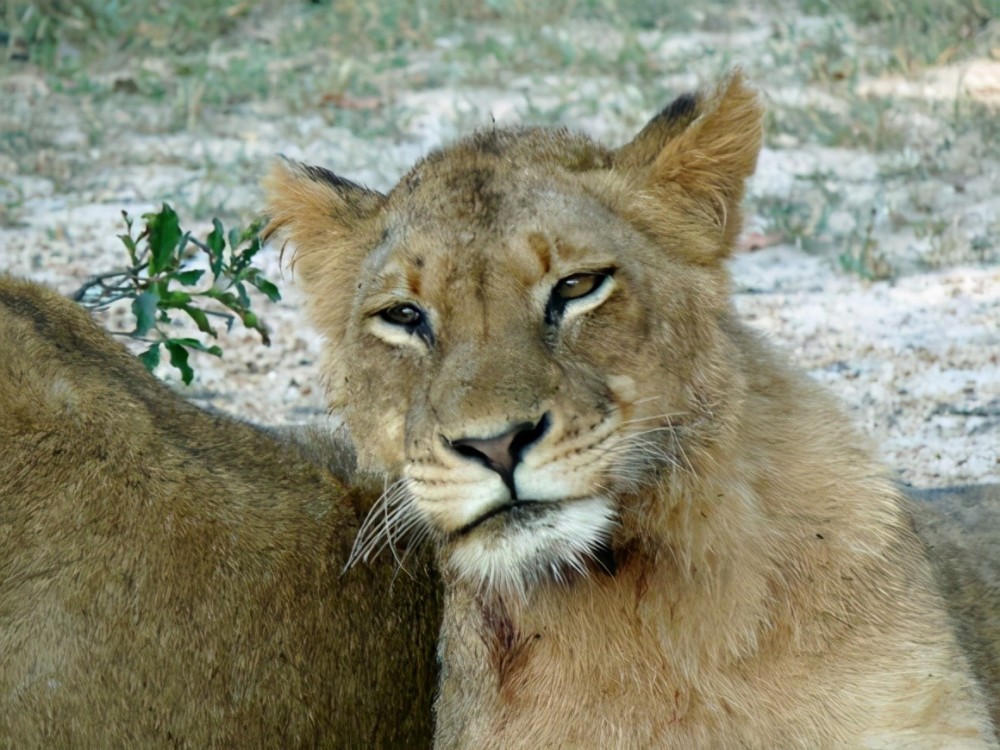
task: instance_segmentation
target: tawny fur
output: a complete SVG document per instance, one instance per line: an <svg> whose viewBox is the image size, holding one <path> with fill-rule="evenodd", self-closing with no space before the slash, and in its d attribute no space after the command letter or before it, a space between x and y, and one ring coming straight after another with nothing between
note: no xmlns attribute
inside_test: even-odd
<svg viewBox="0 0 1000 750"><path fill-rule="evenodd" d="M1000 726L1000 484L911 491L916 502L911 505L915 528L926 546L928 555L956 627L960 641L980 681L987 691L994 727Z"/></svg>
<svg viewBox="0 0 1000 750"><path fill-rule="evenodd" d="M429 747L436 674L434 650L439 623L439 591L421 556L410 555L407 575L390 559L341 574L360 522L373 501L371 490L347 490L329 470L350 470L351 459L319 432L304 436L302 447L245 424L196 409L154 379L76 305L40 287L0 275L0 748L175 748Z"/></svg>
<svg viewBox="0 0 1000 750"><path fill-rule="evenodd" d="M714 91L680 98L629 143L614 151L565 130L486 130L423 159L386 197L301 164L279 164L268 181L269 232L290 241L317 327L327 336L326 373L331 402L347 421L364 467L401 481L380 508L387 522L369 527L387 535L407 530L433 538L446 587L436 741L441 748L631 747L722 748L996 748L986 697L961 649L904 501L831 399L735 318L724 261L740 228L740 202L761 145L761 105L737 73ZM563 305L561 293L581 280L587 292ZM377 548L375 536L361 543L362 553ZM491 456L513 455L509 470Z"/></svg>

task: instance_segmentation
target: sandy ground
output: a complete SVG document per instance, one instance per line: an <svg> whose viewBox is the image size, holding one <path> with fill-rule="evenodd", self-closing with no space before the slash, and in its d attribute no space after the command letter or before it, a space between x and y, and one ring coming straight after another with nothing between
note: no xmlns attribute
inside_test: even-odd
<svg viewBox="0 0 1000 750"><path fill-rule="evenodd" d="M955 135L951 168L927 175L914 168L929 144L948 136L948 125L915 113L904 129L904 143L885 153L819 146L797 138L772 139L752 185L746 245L763 244L765 249L740 252L731 263L738 311L844 401L846 415L873 438L886 462L903 481L921 486L1000 481L1000 254L962 252L974 237L995 244L1000 213L1000 148L992 151L974 132ZM94 106L52 90L42 73L29 67L5 70L0 92L7 103L0 124L9 137L0 158L0 190L13 209L0 229L0 268L73 292L89 274L120 266L123 255L114 235L122 230L120 209L138 215L167 199L182 209L201 200L224 204L227 211L248 217L260 203L256 182L275 152L330 167L345 176L383 190L426 150L488 121L530 121L537 110L559 105L565 121L613 142L629 137L652 113L642 95L613 78L570 81L553 76L512 77L492 87L434 87L396 93L389 104L396 122L392 135L362 134L323 117L284 113L264 102L247 104L240 112L204 113L195 125L162 132L152 125L164 105ZM237 330L223 339L224 359L197 356L195 384L177 390L198 403L264 423L308 422L324 412L317 372L320 337L303 323L295 281L285 272L281 304L257 303L272 332L272 347L261 347L255 335ZM894 264L890 280L869 281L841 269L836 250L806 250L801 235L775 234L764 206L769 198L812 194L820 204L831 191L839 195L838 209L824 219L826 225L848 224L871 211L881 252ZM978 61L931 70L907 79L889 76L860 81L851 96L970 98L1000 103L1000 62ZM821 87L804 87L762 74L760 85L772 107L803 100L820 108L841 106ZM701 39L689 35L677 45L726 44L753 75L760 72L752 56L760 34ZM947 225L935 235L937 262L927 263L928 239L895 215L916 210ZM702 70L675 75L676 93L709 78ZM271 278L282 278L276 249L264 251L260 261ZM102 319L113 329L129 325L127 309L116 309ZM38 142L11 137L15 128L34 132ZM893 165L910 165L911 171L888 181ZM157 373L174 383L177 374L163 365Z"/></svg>

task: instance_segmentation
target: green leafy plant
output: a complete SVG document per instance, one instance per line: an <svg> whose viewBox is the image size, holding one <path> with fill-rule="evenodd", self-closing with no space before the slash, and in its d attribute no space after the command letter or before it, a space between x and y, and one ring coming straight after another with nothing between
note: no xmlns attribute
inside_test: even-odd
<svg viewBox="0 0 1000 750"><path fill-rule="evenodd" d="M878 211L874 208L869 211L868 219L862 230L854 232L848 240L847 250L839 255L838 259L843 270L855 274L868 281L881 281L891 278L893 274L893 269L883 254L878 251L878 240L874 237L875 221Z"/></svg>
<svg viewBox="0 0 1000 750"><path fill-rule="evenodd" d="M176 212L166 203L159 212L143 214L144 226L138 234L132 218L123 210L126 232L118 235L128 254L128 268L94 275L75 292L72 298L92 310L104 309L121 300L132 299L131 308L136 320L134 329L122 334L150 344L139 357L150 371L157 367L165 350L172 366L179 370L184 383L189 385L195 374L189 362L189 353L194 350L221 357L222 348L193 337L173 335L169 327L177 314L189 318L200 332L215 340L219 335L211 320L218 319L230 330L238 318L245 327L257 331L266 346L270 343L266 327L251 308L250 287L256 288L272 301L280 300L280 291L252 263L261 246L258 222L244 230L230 229L227 233L219 219L213 219L213 229L203 241L182 230ZM207 268L197 268L194 259L201 254L207 262Z"/></svg>

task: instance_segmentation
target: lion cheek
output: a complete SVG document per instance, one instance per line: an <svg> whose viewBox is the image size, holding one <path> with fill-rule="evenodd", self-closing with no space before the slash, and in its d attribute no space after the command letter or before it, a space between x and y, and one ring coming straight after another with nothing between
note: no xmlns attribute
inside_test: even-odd
<svg viewBox="0 0 1000 750"><path fill-rule="evenodd" d="M386 408L375 412L349 412L345 418L356 445L359 469L369 472L399 474L405 462L404 436L405 428L405 419L402 410L391 408Z"/></svg>

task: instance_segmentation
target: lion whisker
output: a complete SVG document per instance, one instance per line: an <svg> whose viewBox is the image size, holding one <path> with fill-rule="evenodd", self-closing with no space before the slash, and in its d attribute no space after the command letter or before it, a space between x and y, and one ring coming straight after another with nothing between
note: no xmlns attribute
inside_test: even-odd
<svg viewBox="0 0 1000 750"><path fill-rule="evenodd" d="M621 424L625 426L656 420L670 420L685 415L681 412L666 412L644 417L638 417L623 421Z"/></svg>
<svg viewBox="0 0 1000 750"><path fill-rule="evenodd" d="M391 547L397 563L401 563L396 553L396 545L393 538L393 526L400 526L400 522L409 514L415 514L410 502L409 479L400 479L388 486L373 506L358 530L352 549L345 566L345 570L360 561L369 562L387 545ZM397 537L402 536L396 528Z"/></svg>

